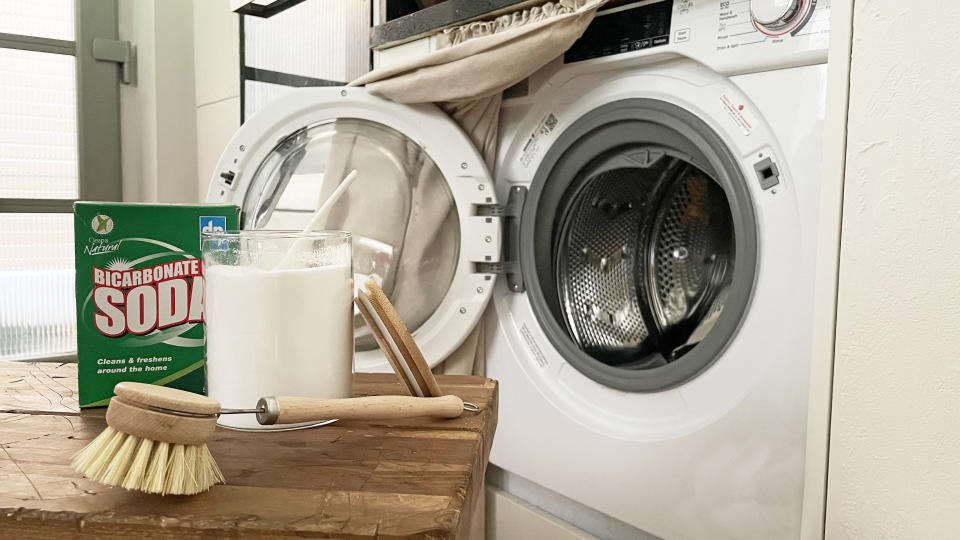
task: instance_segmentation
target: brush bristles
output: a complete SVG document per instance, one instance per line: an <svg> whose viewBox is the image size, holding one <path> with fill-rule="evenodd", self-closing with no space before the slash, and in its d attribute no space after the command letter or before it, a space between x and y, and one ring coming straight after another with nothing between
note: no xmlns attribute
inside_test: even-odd
<svg viewBox="0 0 960 540"><path fill-rule="evenodd" d="M225 482L222 474L206 445L187 445L153 441L125 434L109 426L98 436L74 456L72 463L75 469L90 478L102 483L150 493L191 495L205 491L215 484Z"/></svg>
<svg viewBox="0 0 960 540"><path fill-rule="evenodd" d="M153 450L153 441L148 439L141 439L129 467L120 485L126 489L137 490L141 489L142 480L146 475L147 470Z"/></svg>
<svg viewBox="0 0 960 540"><path fill-rule="evenodd" d="M169 493L184 493L185 486L186 482L184 454L183 445L177 444L172 446L169 460L166 469L166 474L164 480L164 492ZM193 471L191 466L191 477Z"/></svg>
<svg viewBox="0 0 960 540"><path fill-rule="evenodd" d="M147 472L145 477L141 478L140 484L141 484L140 490L150 493L162 493L164 485L164 473L167 465L169 452L170 444L162 441L156 443Z"/></svg>

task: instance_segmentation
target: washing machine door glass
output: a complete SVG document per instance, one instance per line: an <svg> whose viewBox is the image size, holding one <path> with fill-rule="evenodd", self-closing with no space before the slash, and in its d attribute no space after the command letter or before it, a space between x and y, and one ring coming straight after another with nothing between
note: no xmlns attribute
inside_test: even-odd
<svg viewBox="0 0 960 540"><path fill-rule="evenodd" d="M299 230L351 169L358 169L359 177L321 224L321 228L347 230L353 233L355 283L360 284L371 276L379 282L412 332L416 331L435 311L446 295L456 271L460 238L459 220L452 193L439 169L420 145L392 128L369 120L341 118L303 127L281 140L260 164L253 177L242 206L243 228ZM377 344L358 314L355 319L357 351L374 349Z"/></svg>
<svg viewBox="0 0 960 540"><path fill-rule="evenodd" d="M651 392L672 388L697 376L712 364L731 340L745 314L753 288L757 259L757 232L752 201L739 165L720 137L700 119L673 104L649 99L631 99L606 105L588 113L561 134L542 161L530 187L521 224L521 264L532 307L547 337L570 364L599 383L622 390Z"/></svg>

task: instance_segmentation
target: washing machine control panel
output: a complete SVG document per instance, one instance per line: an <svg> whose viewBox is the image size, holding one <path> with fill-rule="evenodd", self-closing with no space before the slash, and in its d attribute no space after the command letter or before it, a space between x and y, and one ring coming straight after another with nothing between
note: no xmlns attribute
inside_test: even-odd
<svg viewBox="0 0 960 540"><path fill-rule="evenodd" d="M607 10L599 13L581 36L565 53L563 62L568 63L667 45L670 41L671 20L673 11L673 0L666 0L655 3L640 2Z"/></svg>
<svg viewBox="0 0 960 540"><path fill-rule="evenodd" d="M613 0L600 10L585 32L564 55L563 64L572 64L586 61L599 64L630 58L654 61L673 55L684 56L698 61L723 74L749 73L782 67L825 62L828 48L831 0L645 0L635 1Z"/></svg>
<svg viewBox="0 0 960 540"><path fill-rule="evenodd" d="M718 51L728 51L749 47L753 50L765 49L777 51L791 52L805 50L820 50L825 56L829 32L830 0L752 0L748 2L733 0L721 0L717 20L716 47Z"/></svg>

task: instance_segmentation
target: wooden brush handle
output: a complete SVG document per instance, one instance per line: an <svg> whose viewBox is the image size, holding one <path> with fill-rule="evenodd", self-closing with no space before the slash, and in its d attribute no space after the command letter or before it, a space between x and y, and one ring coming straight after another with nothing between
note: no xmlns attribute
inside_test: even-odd
<svg viewBox="0 0 960 540"><path fill-rule="evenodd" d="M353 419L376 420L394 419L421 416L430 416L442 418L455 418L460 416L463 410L463 401L458 397L451 394L439 397L378 396L338 399L323 399L296 397L263 397L257 407L265 407L265 412L257 415L258 420L262 425L283 424L319 421L333 419Z"/></svg>

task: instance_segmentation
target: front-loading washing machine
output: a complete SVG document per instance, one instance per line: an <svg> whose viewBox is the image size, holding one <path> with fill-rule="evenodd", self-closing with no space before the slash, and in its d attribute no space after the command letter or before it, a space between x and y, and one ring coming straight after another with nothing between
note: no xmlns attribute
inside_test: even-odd
<svg viewBox="0 0 960 540"><path fill-rule="evenodd" d="M501 414L490 462L512 475L636 528L666 538L797 538L800 530L821 135L824 113L829 0L649 0L609 3L570 51L506 93L502 113L495 180L467 136L434 105L398 105L368 94L361 88L315 88L292 91L259 111L239 129L220 158L207 199L239 204L242 228L299 229L351 168L360 175L321 226L353 232L356 281L374 276L394 302L432 366L442 362L474 328L486 309L486 374L500 381ZM390 370L357 316L357 371Z"/></svg>
<svg viewBox="0 0 960 540"><path fill-rule="evenodd" d="M801 525L822 131L825 103L829 2L812 0L745 2L667 0L617 5L599 13L581 39L566 54L507 93L501 112L501 137L494 181L501 199L523 198L518 227L504 230L507 264L515 257L522 271L496 286L487 328L487 375L500 381L501 416L490 463L538 488L535 504L547 509L551 493L663 538L744 539L799 538Z"/></svg>

